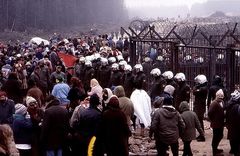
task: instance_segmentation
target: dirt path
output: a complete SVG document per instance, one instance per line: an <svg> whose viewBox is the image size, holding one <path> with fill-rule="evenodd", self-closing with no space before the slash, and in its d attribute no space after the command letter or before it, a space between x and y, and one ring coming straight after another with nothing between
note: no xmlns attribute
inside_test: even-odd
<svg viewBox="0 0 240 156"><path fill-rule="evenodd" d="M145 137L143 137L139 136L139 134L140 130L138 129L135 134L131 137L129 142L130 144L130 155L147 156L156 156L156 152L155 145L154 141L151 141L150 143L147 141L148 137L147 138L148 132L146 131ZM204 142L198 142L195 140L192 141L191 145L193 153L194 156L211 156L212 154L211 144L212 138L212 130L210 129L210 125L208 121L206 121L204 122L205 126L205 133L206 141ZM230 146L229 147L229 142L227 139L227 130L225 127L224 132L224 137L220 143L219 148L224 150L223 156L231 156L231 154L229 154ZM183 151L183 144L180 138L179 141L179 155L182 155ZM168 156L172 156L171 151L169 151L170 155Z"/></svg>

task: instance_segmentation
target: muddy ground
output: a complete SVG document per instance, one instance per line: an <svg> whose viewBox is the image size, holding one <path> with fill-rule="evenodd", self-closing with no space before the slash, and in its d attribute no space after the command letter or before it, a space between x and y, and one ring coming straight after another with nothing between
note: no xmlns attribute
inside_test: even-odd
<svg viewBox="0 0 240 156"><path fill-rule="evenodd" d="M148 142L148 133L147 129L145 132L145 136L144 137L140 136L140 131L138 128L135 133L133 135L129 140L130 146L130 155L141 156L154 156L158 155L156 153L155 145L154 141ZM210 125L208 121L206 121L204 122L205 126L205 135L206 141L204 142L198 142L195 140L192 141L191 145L193 153L194 156L211 156L212 154L211 144L212 138L212 131L210 127ZM231 154L229 154L230 146L229 147L229 142L227 139L227 130L225 127L224 132L224 137L220 143L219 148L223 149L224 151L225 152L221 154L224 156L231 156ZM182 155L183 151L183 144L180 138L179 141L179 155ZM171 151L169 151L169 156L172 156Z"/></svg>

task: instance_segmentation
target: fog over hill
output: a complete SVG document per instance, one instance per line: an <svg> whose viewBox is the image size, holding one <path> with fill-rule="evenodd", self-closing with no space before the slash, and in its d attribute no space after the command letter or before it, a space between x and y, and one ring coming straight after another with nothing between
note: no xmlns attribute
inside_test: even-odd
<svg viewBox="0 0 240 156"><path fill-rule="evenodd" d="M240 0L208 0L207 2L203 3L194 3L190 9L187 5L185 6L163 6L157 7L159 6L153 7L145 7L133 8L129 9L129 17L152 18L163 17L177 17L186 18L188 14L192 17L206 17L217 11L221 11L225 13L226 15L235 16L239 16L240 14L240 10L239 8L240 4Z"/></svg>

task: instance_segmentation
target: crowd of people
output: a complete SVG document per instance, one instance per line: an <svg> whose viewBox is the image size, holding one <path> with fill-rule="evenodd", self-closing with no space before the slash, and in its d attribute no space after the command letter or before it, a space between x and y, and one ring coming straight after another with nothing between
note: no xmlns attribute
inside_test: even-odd
<svg viewBox="0 0 240 156"><path fill-rule="evenodd" d="M205 141L204 128L204 116L206 111L213 130L212 147L212 155L220 155L223 151L218 146L223 136L224 126L227 126L231 148L230 152L237 156L240 152L240 106L240 90L236 89L229 99L222 78L216 75L212 84L208 84L207 77L199 73L195 78L195 86L191 89L188 84L184 73L178 73L174 75L172 71L161 71L162 65L155 56L156 60L151 59L150 53L146 54L143 64L129 65L128 58L129 42L127 38L116 41L106 35L68 39L62 39L55 34L50 41L50 45L28 43L0 46L0 65L1 69L0 82L1 86L0 95L0 155L7 156L27 156L31 155L35 156L42 155L52 156L73 155L97 155L122 156L129 155L128 139L139 126L142 137L149 128L149 140L154 138L159 156L165 156L170 145L173 156L178 156L179 149L179 137L184 141L184 156L192 156L191 141L195 139L199 141ZM75 56L73 67L66 67L64 60L59 57L59 52ZM193 104L193 112L190 108L191 93L194 95ZM196 128L200 134L196 138Z"/></svg>

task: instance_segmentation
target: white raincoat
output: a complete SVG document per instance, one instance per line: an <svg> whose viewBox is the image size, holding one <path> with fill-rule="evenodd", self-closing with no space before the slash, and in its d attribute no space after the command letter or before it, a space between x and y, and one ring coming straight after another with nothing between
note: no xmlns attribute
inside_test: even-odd
<svg viewBox="0 0 240 156"><path fill-rule="evenodd" d="M151 105L151 101L149 96L146 91L137 89L135 89L132 93L130 98L133 103L134 109L134 114L140 121L140 123L144 124L145 127L149 127L151 124L151 114L152 110Z"/></svg>

